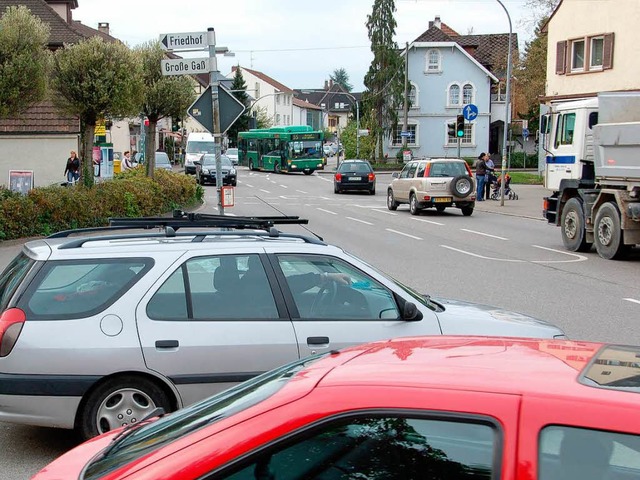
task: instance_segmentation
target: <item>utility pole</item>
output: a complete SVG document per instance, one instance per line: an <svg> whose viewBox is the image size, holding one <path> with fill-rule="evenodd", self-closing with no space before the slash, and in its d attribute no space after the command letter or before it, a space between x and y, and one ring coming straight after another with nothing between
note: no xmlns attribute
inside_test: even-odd
<svg viewBox="0 0 640 480"><path fill-rule="evenodd" d="M409 44L406 41L405 56L405 65L404 88L404 107L403 111L404 115L403 122L403 132L408 132L408 97L409 93L408 88L409 83L408 80L408 48ZM408 140L408 136L403 136L402 139L403 147L402 145L403 151L407 149Z"/></svg>
<svg viewBox="0 0 640 480"><path fill-rule="evenodd" d="M217 74L216 43L215 32L213 27L208 28L209 57L210 73L209 84L211 88L212 96L213 121L215 148L216 180L216 186L218 201L218 211L220 215L224 215L224 209L222 195L222 180L221 157L221 147L222 135L220 131L220 118L218 89L219 85L216 74Z"/></svg>
<svg viewBox="0 0 640 480"><path fill-rule="evenodd" d="M505 180L507 164L507 148L508 134L510 123L510 88L511 66L511 55L512 27L511 19L507 9L501 0L496 0L503 9L507 16L509 24L508 49L506 78L505 107L505 115L503 137L503 146L501 168L501 175L500 196L501 198L500 205L504 207L505 185Z"/></svg>

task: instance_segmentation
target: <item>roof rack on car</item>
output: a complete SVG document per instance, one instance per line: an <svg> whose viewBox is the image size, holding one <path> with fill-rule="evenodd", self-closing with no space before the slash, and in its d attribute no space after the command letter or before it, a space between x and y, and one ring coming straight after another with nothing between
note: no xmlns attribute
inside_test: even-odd
<svg viewBox="0 0 640 480"><path fill-rule="evenodd" d="M212 231L192 231L177 233L180 228L220 228L224 230L214 232L216 236L256 236L274 238L280 237L301 239L308 243L324 244L321 238L311 238L303 235L283 233L276 229L273 225L286 224L308 224L308 220L293 216L255 216L251 217L188 213L176 209L171 217L112 218L109 226L61 231L51 235L47 238L66 238L74 234L79 234L122 230L141 229L147 230L160 228L164 228L164 233L154 233L144 234L145 238L193 237L192 242L201 242L208 236L213 235ZM140 238L140 234L133 233L102 236L78 238L61 245L59 249L77 248L91 241L97 241ZM253 230L243 232L237 230Z"/></svg>

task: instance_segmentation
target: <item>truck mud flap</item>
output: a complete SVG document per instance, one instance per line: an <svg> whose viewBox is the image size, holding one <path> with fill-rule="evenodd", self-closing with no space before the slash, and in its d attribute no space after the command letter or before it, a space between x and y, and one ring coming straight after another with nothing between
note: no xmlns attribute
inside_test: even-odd
<svg viewBox="0 0 640 480"><path fill-rule="evenodd" d="M554 192L554 194L548 197L543 197L543 217L547 219L548 223L558 225L557 211L558 209L558 192Z"/></svg>

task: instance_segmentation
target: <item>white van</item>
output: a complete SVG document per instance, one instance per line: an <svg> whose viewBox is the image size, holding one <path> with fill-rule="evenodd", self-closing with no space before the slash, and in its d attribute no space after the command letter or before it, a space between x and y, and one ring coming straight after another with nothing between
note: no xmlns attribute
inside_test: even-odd
<svg viewBox="0 0 640 480"><path fill-rule="evenodd" d="M188 135L187 142L184 166L186 174L196 174L196 167L194 162L199 160L203 154L215 154L215 140L212 134L209 133L193 132Z"/></svg>

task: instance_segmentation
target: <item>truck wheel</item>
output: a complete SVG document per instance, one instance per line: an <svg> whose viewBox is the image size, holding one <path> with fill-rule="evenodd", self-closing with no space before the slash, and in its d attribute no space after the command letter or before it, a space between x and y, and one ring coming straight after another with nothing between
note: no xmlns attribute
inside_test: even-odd
<svg viewBox="0 0 640 480"><path fill-rule="evenodd" d="M594 242L598 253L602 258L609 259L615 259L619 258L624 254L625 250L622 238L622 234L620 218L620 214L616 205L610 201L602 205L596 214L594 228Z"/></svg>
<svg viewBox="0 0 640 480"><path fill-rule="evenodd" d="M582 202L576 198L570 198L567 202L563 209L561 217L561 234L564 246L567 250L577 252L584 252L589 250L592 245L586 241L585 228L585 220Z"/></svg>

